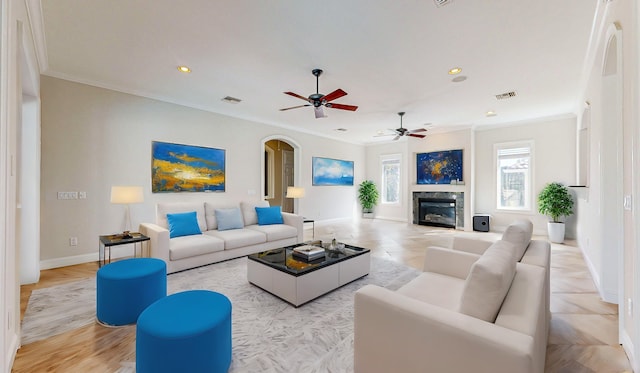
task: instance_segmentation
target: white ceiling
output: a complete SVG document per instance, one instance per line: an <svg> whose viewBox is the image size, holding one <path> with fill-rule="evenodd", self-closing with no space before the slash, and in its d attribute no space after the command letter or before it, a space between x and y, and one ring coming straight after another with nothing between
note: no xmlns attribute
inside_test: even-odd
<svg viewBox="0 0 640 373"><path fill-rule="evenodd" d="M359 143L390 141L393 137L374 137L378 131L399 127L398 111L407 111L402 124L411 130L432 122L432 132L468 126L494 125L575 112L583 77L584 62L598 0L455 0L439 8L430 0L243 0L223 1L201 0L41 0L47 58L44 74L176 103L206 110ZM282 93L289 90L306 97L316 91L312 69L321 67L320 94L341 88L349 94L333 102L360 106L356 112L325 108L328 118L315 119L312 106L283 112L278 109L306 103ZM447 70L459 66L468 80L454 84ZM516 90L517 97L498 101L494 95ZM189 75L177 72L177 65L187 65L193 70ZM221 101L225 95L243 100L235 105ZM484 116L489 109L498 113L493 117Z"/></svg>

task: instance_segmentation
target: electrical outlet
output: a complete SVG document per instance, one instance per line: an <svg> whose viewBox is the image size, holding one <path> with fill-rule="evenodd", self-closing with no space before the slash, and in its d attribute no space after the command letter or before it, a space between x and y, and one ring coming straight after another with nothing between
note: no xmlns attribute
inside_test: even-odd
<svg viewBox="0 0 640 373"><path fill-rule="evenodd" d="M78 238L76 237L70 237L69 240L69 245L72 246L77 246L78 244Z"/></svg>
<svg viewBox="0 0 640 373"><path fill-rule="evenodd" d="M627 308L628 316L632 316L633 314L633 302L631 298L628 298L627 301Z"/></svg>
<svg viewBox="0 0 640 373"><path fill-rule="evenodd" d="M79 199L86 199L87 197L87 192L83 191L77 193L79 193Z"/></svg>

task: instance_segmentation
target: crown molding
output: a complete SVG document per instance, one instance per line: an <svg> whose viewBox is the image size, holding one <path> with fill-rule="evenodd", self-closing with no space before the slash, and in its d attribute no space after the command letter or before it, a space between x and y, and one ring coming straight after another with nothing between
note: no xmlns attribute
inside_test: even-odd
<svg viewBox="0 0 640 373"><path fill-rule="evenodd" d="M46 72L49 68L47 50L44 28L44 20L42 12L42 5L40 0L25 0L26 7L33 39L38 66L41 73Z"/></svg>

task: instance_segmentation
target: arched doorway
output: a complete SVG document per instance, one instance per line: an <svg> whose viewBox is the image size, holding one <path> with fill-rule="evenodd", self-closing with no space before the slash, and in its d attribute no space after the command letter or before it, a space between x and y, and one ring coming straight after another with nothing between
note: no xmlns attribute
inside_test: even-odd
<svg viewBox="0 0 640 373"><path fill-rule="evenodd" d="M628 277L632 270L631 252L624 247L627 246L625 231L630 232L624 208L620 203L626 193L625 183L630 167L626 158L631 150L624 140L623 106L622 29L614 24L608 29L602 74L601 100L602 104L601 121L604 127L601 136L601 147L600 162L609 166L600 168L600 180L606 181L600 187L602 240L606 245L606 250L603 250L602 263L601 286L603 290L604 300L618 304L619 324L619 336L624 335L624 329L632 330L633 319L629 317L627 299L631 299L633 288L633 280L630 281ZM620 342L624 342L621 337Z"/></svg>
<svg viewBox="0 0 640 373"><path fill-rule="evenodd" d="M299 211L298 205L299 201L286 197L287 186L300 186L299 174L300 164L300 147L296 142L286 136L278 135L263 138L262 145L263 149L262 176L262 194L267 201L273 206L282 206L282 211L287 212Z"/></svg>

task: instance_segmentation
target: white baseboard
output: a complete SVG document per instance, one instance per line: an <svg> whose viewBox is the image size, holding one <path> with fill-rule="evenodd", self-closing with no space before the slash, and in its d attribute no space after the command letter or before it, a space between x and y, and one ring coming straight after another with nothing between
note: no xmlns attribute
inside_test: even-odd
<svg viewBox="0 0 640 373"><path fill-rule="evenodd" d="M631 367L634 372L640 372L640 365L639 367L637 361L635 358L634 352L635 348L631 339L625 330L622 330L621 334L619 338L622 346L630 362Z"/></svg>
<svg viewBox="0 0 640 373"><path fill-rule="evenodd" d="M98 261L99 257L98 252L94 252L96 253L85 254L74 256L65 257L45 260L40 261L40 269L43 270L62 267ZM111 258L114 259L133 256L133 252L128 250L121 250L117 249L112 255Z"/></svg>
<svg viewBox="0 0 640 373"><path fill-rule="evenodd" d="M618 294L610 291L602 290L603 291L599 291L601 295L603 301L613 304L618 304L619 302Z"/></svg>
<svg viewBox="0 0 640 373"><path fill-rule="evenodd" d="M493 223L490 227L490 231L493 232L500 233L504 233L509 225L493 225ZM536 229L534 228L532 232L532 236L542 236L546 237L547 233L546 229Z"/></svg>
<svg viewBox="0 0 640 373"><path fill-rule="evenodd" d="M86 254L74 256L59 258L44 260L40 260L40 269L43 270L62 267L67 266L79 264L86 263L98 260L98 253L94 253L90 254Z"/></svg>
<svg viewBox="0 0 640 373"><path fill-rule="evenodd" d="M604 300L606 300L602 288L600 277L589 257L584 250L580 245L578 245L586 264L594 282L596 288L600 296ZM618 304L617 295L614 303Z"/></svg>
<svg viewBox="0 0 640 373"><path fill-rule="evenodd" d="M20 338L15 333L10 339L8 344L6 353L5 357L6 359L5 361L7 365L5 372L11 372L15 358L17 354L17 351L20 347Z"/></svg>
<svg viewBox="0 0 640 373"><path fill-rule="evenodd" d="M548 233L546 229L534 229L532 233L532 235L537 236L542 236L547 237L548 235ZM506 226L505 229L506 231Z"/></svg>
<svg viewBox="0 0 640 373"><path fill-rule="evenodd" d="M320 219L314 219L315 221L315 223L327 223L346 222L354 220L351 218L340 217L340 218Z"/></svg>
<svg viewBox="0 0 640 373"><path fill-rule="evenodd" d="M404 222L404 223L408 222L408 219L404 218L391 217L381 216L375 216L375 219L387 220L391 221Z"/></svg>

